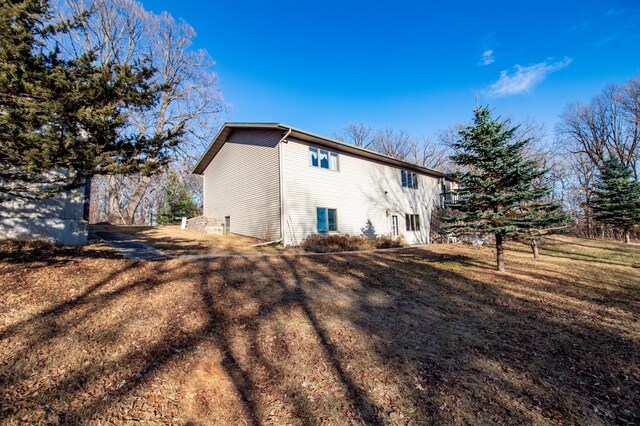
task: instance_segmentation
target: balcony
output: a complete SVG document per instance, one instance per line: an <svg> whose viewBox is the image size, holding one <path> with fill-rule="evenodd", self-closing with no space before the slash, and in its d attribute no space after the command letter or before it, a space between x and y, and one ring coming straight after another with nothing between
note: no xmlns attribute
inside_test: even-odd
<svg viewBox="0 0 640 426"><path fill-rule="evenodd" d="M459 194L452 192L442 192L444 193L440 193L441 206L444 207L448 204L454 203L458 201L460 198Z"/></svg>

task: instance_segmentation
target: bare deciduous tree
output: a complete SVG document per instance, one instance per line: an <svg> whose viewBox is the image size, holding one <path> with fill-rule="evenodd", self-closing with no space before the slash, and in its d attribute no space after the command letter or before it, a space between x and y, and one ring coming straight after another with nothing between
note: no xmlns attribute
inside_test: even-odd
<svg viewBox="0 0 640 426"><path fill-rule="evenodd" d="M67 0L66 6L75 13L91 12L90 17L72 39L63 44L68 48L76 50L95 50L101 62L117 60L121 62L148 61L156 68L155 82L164 87L155 107L146 114L129 114L129 126L138 132L151 135L180 133L184 135L175 149L174 155L177 161L193 165L198 155L207 145L219 124L220 115L224 110L224 105L218 86L217 77L213 70L214 62L206 51L192 49L191 44L196 35L194 29L183 21L177 21L166 11L158 15L145 11L139 2L132 0ZM97 187L106 187L109 196L104 208L108 210L107 218L111 221L133 223L137 221L151 222L151 215L141 216L141 205L153 206L153 201L148 200L159 186L153 183L162 177L135 175L125 177L119 176L97 177L106 180L106 185L93 185Z"/></svg>
<svg viewBox="0 0 640 426"><path fill-rule="evenodd" d="M449 167L448 159L449 149L437 139L434 140L427 136L418 138L402 130L398 130L388 127L374 131L370 125L360 122L353 122L333 133L333 137L340 141L371 150L425 167L439 169Z"/></svg>
<svg viewBox="0 0 640 426"><path fill-rule="evenodd" d="M416 144L415 137L411 135L403 130L396 130L390 127L386 127L375 132L371 145L370 144L371 149L388 156L402 160L409 161L411 155L412 147Z"/></svg>
<svg viewBox="0 0 640 426"><path fill-rule="evenodd" d="M419 140L414 138L412 145L410 147L410 154L409 161L423 167L441 170L445 170L449 168L449 155L450 153L447 147L440 144L427 136L425 136Z"/></svg>
<svg viewBox="0 0 640 426"><path fill-rule="evenodd" d="M360 122L355 122L355 121L348 124L342 129L333 133L333 137L337 140L351 144L358 147L367 148L373 143L373 133L371 127L367 124Z"/></svg>
<svg viewBox="0 0 640 426"><path fill-rule="evenodd" d="M637 179L640 171L640 79L635 79L621 85L610 85L599 95L593 98L589 104L576 103L569 106L563 115L558 129L563 142L568 146L573 153L586 155L594 166L601 169L609 158L617 158L625 165L631 167Z"/></svg>

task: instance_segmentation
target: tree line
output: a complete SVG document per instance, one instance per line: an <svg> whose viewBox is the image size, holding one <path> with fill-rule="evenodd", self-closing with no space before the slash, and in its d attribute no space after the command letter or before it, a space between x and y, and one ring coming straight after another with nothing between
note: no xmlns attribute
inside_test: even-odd
<svg viewBox="0 0 640 426"><path fill-rule="evenodd" d="M442 233L462 235L471 233L492 235L496 245L497 269L504 270L503 243L508 238L517 238L530 245L534 256L538 258L538 241L549 233L569 230L581 237L619 237L629 244L633 234L637 239L640 219L640 79L633 79L623 84L609 86L587 104L575 103L567 106L551 142L542 127L533 119L517 125L509 118L494 117L489 107L475 108L473 123L456 125L433 137L418 138L407 133L389 128L374 130L368 124L353 122L333 134L336 139L427 167L438 168L449 173L458 180L459 186L452 203L447 204L447 213L441 215Z"/></svg>

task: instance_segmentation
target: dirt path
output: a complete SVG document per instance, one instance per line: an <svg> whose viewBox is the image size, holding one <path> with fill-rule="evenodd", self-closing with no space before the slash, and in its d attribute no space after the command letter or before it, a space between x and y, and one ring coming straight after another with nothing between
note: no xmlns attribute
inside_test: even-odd
<svg viewBox="0 0 640 426"><path fill-rule="evenodd" d="M114 248L121 252L126 257L131 260L149 260L153 261L158 260L165 260L171 257L161 251L153 247L142 242L131 235L114 232L104 231L96 231L95 235Z"/></svg>

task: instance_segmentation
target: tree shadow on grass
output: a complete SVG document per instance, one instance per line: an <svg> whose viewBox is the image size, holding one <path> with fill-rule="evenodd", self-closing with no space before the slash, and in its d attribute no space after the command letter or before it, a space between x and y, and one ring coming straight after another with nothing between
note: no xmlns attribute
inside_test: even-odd
<svg viewBox="0 0 640 426"><path fill-rule="evenodd" d="M548 306L536 296L536 289L512 276L501 275L499 286L492 282L491 273L468 258L437 255L421 248L406 251L309 257L263 258L129 263L87 286L82 293L2 328L0 378L10 404L2 406L3 417L16 420L43 410L40 419L55 418L64 423L77 424L92 420L185 422L238 421L252 424L341 422L381 424L387 423L572 422L638 422L638 368L634 361L640 356L638 340L560 306ZM193 373L213 362L220 373L207 373L208 382L197 389L209 390L209 413L187 406L184 388L193 390ZM556 286L573 287L569 296L579 301L584 297L579 286L568 281ZM66 354L60 353L70 338L83 350ZM149 405L152 397L160 400L151 410L139 407L137 400ZM169 388L161 388L162 382L185 380ZM231 394L221 392L222 383L228 384ZM629 290L629 297L638 297L637 287ZM548 285L544 291L561 294ZM225 412L229 400L236 404Z"/></svg>
<svg viewBox="0 0 640 426"><path fill-rule="evenodd" d="M418 371L434 372L435 379L424 383L439 386L444 395L455 393L447 403L460 402L460 397L482 400L494 410L485 417L468 417L466 421L510 419L517 422L534 420L531 414L539 410L547 419L576 417L586 419L597 413L596 418L612 422L637 420L638 398L625 393L638 383L638 371L632 360L639 352L638 342L623 331L616 333L594 321L590 322L577 310L570 312L560 306L547 310L543 302L520 289L525 283L509 278L510 288L487 286L485 282L468 279L469 275L428 272L429 283L418 277L412 278L416 260L404 255L404 260L393 259L392 267L408 271L403 285L394 299L402 313L416 314L418 325L411 321L411 315L400 315L389 325L372 315L357 323L370 335L381 334L383 342L390 342L381 359L405 358L410 353L411 362ZM476 386L463 386L455 379L461 377ZM474 413L474 407L470 404L460 415ZM627 295L638 300L638 287ZM375 306L358 307L358 312L367 312ZM433 407L433 397L421 402ZM428 316L422 314L419 307L428 307ZM415 353L409 349L415 345L418 349ZM337 265L338 269L344 271L344 266ZM426 283L429 291L423 291ZM495 385L497 393L490 389ZM503 401L495 401L499 395ZM446 421L455 420L445 416ZM410 333L417 328L420 332Z"/></svg>
<svg viewBox="0 0 640 426"><path fill-rule="evenodd" d="M101 246L92 246L88 247L74 246L61 246L39 241L27 242L29 241L14 242L5 242L0 243L0 262L15 264L23 264L38 267L46 266L51 267L67 265L82 259L93 259L97 258L106 259L119 259L123 257L117 252L107 247Z"/></svg>
<svg viewBox="0 0 640 426"><path fill-rule="evenodd" d="M252 245L264 241L249 237L234 234L220 235L209 235L190 230L181 230L176 225L166 230L162 227L144 226L127 226L109 225L102 227L104 231L95 231L99 234L103 232L125 236L134 239L171 255L215 254L236 254L250 252L272 251L267 247L252 247Z"/></svg>
<svg viewBox="0 0 640 426"><path fill-rule="evenodd" d="M620 241L593 239L589 239L589 244L581 243L579 238L575 238L569 241L564 241L564 240L548 236L543 240L546 242L552 242L553 244L568 245L582 247L590 250L597 249L628 254L631 252L636 254L640 254L640 244L625 244Z"/></svg>

